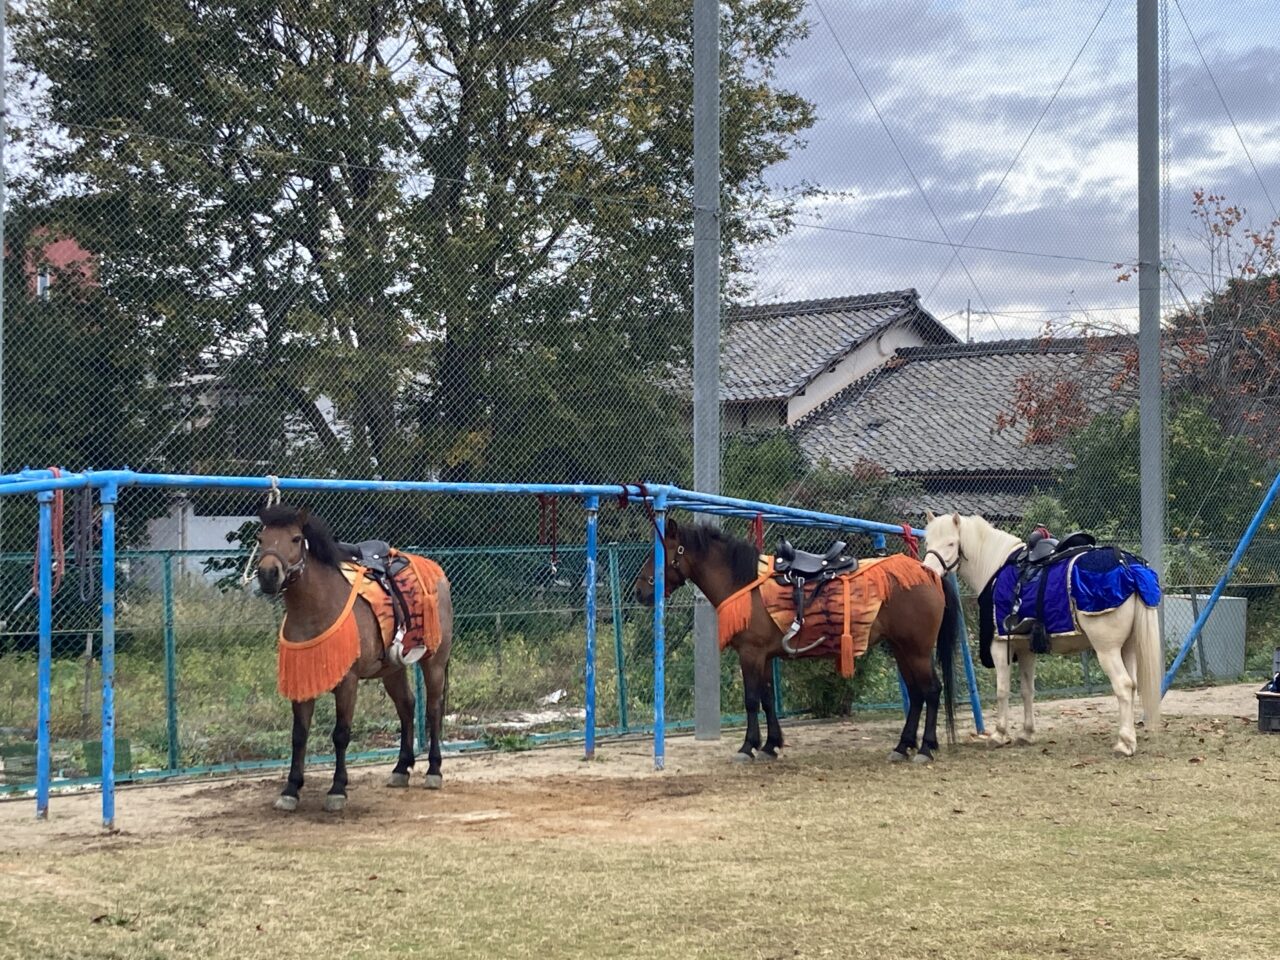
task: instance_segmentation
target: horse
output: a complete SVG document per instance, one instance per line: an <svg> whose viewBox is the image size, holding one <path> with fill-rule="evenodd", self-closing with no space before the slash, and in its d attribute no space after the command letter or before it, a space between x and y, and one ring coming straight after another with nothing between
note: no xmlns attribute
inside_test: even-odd
<svg viewBox="0 0 1280 960"><path fill-rule="evenodd" d="M754 546L711 525L696 524L686 529L668 517L664 537L667 561L663 579L666 596L691 581L720 612L722 620L722 647L731 646L739 653L747 718L745 741L732 758L736 762L777 760L784 741L774 702L771 661L790 652L785 645L786 635L767 610L760 589L762 559ZM920 581L905 587L890 577L885 597L870 627L868 645L886 640L908 690L909 706L902 733L889 759L895 761L930 762L938 749L937 722L940 694L944 696L949 743L955 744L954 650L959 628L959 597L953 583L919 564ZM754 584L744 626L724 639L724 603ZM654 562L651 555L635 578L634 591L638 601L652 606L655 594ZM767 738L762 744L757 713L762 705L766 716ZM917 736L922 708L926 710L924 735L917 753ZM942 687L932 665L935 646L942 669Z"/></svg>
<svg viewBox="0 0 1280 960"><path fill-rule="evenodd" d="M338 542L326 522L305 509L279 504L265 508L259 515L257 581L264 595L282 595L286 612L279 636L282 694L285 659L313 646L319 655L328 657L324 671L314 676L309 689L317 692L290 697L292 705L292 756L287 784L273 806L285 812L296 811L316 696L331 691L335 697L336 721L332 736L336 760L333 781L324 802L324 810L335 813L345 807L347 782L346 751L350 741L359 680L379 679L395 706L400 726L399 758L386 786L407 787L414 764L414 696L407 668L386 643L386 630L369 599L360 592L362 576L353 583L344 575L343 565L361 561L360 550ZM417 576L419 563L439 577L434 584L424 583L415 608L405 613L423 623L438 618L439 636L435 650L418 661L426 686L426 712L429 728L428 770L423 784L429 789L441 789L441 731L448 662L453 634L453 615L449 581L437 567L419 558L402 555L411 560ZM346 652L337 649L338 636L346 636ZM359 641L349 635L354 621ZM434 587L434 611L428 600ZM395 601L376 588L389 604Z"/></svg>
<svg viewBox="0 0 1280 960"><path fill-rule="evenodd" d="M1160 720L1162 655L1157 611L1134 592L1113 609L1091 614L1081 611L1078 620L1081 634L1052 637L1051 653L1076 654L1092 647L1111 684L1119 706L1119 734L1113 750L1121 756L1133 756L1137 745L1134 714L1134 691L1139 692L1145 712L1145 727L1154 733ZM976 594L984 591L1010 556L1025 544L1017 537L997 529L980 516L953 514L936 517L931 511L926 514L926 563L942 574L955 570ZM1008 743L1008 713L1011 655L1016 654L1020 669L1024 717L1019 743L1034 743L1034 682L1036 657L1029 637L1002 638L997 631L991 641L991 665L995 669L997 705L996 744Z"/></svg>

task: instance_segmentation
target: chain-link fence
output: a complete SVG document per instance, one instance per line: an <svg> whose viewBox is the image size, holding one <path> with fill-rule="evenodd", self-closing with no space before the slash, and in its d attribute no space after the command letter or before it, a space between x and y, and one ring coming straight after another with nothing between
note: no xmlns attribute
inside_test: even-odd
<svg viewBox="0 0 1280 960"><path fill-rule="evenodd" d="M32 0L7 5L1 466L126 467L163 472L553 482L691 481L692 5L611 0L377 0L332 4ZM725 284L721 366L724 493L918 525L925 510L979 512L1009 531L1085 529L1137 549L1141 485L1136 407L1136 62L1131 4L977 2L947 5L783 1L722 4L721 229ZM1167 588L1196 613L1275 473L1277 306L1269 76L1250 24L1270 11L1251 0L1228 21L1168 0L1162 5ZM260 499L222 492L127 491L122 500L121 722L138 766L207 765L277 757L287 726L270 678L275 608L227 585ZM571 729L582 704L581 509L526 498L306 497L346 540L378 535L421 547L457 573L460 643L451 680L449 731L459 740ZM606 512L601 542L617 542L618 582L601 599L601 671L602 725L632 726L647 708L647 622L629 609L628 584L650 532L642 515ZM22 745L32 724L34 603L27 596L35 507L3 503L3 741ZM95 600L69 581L58 596L55 731L70 742L94 742ZM1268 518L1230 585L1247 602L1248 670L1258 672L1276 643L1277 538ZM894 700L893 675L877 665L856 692L792 664L782 671L789 708ZM675 608L668 671L673 718L687 716L692 658L685 607ZM359 748L385 746L392 712L373 688L361 692ZM1091 689L1099 680L1086 658L1044 667L1042 689ZM741 702L735 663L724 663L724 705ZM1183 614L1167 614L1166 639L1176 641Z"/></svg>

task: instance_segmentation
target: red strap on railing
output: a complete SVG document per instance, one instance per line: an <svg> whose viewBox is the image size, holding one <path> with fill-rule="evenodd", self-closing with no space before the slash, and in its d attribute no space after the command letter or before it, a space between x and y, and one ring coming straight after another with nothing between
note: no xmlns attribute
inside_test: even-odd
<svg viewBox="0 0 1280 960"><path fill-rule="evenodd" d="M904 543L907 549L907 552L912 558L919 559L919 538L915 535L911 526L908 522L902 525Z"/></svg>
<svg viewBox="0 0 1280 960"><path fill-rule="evenodd" d="M751 522L751 531L756 547L759 552L763 553L764 549L764 523L762 513L758 512Z"/></svg>

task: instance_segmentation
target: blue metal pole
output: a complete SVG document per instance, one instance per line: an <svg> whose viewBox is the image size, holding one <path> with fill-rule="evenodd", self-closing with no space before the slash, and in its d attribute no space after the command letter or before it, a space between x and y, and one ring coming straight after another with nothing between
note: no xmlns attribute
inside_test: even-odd
<svg viewBox="0 0 1280 960"><path fill-rule="evenodd" d="M628 711L625 656L623 638L623 620L618 552L616 543L610 543L608 550L611 606L614 643L618 709L618 726L625 733L628 729Z"/></svg>
<svg viewBox="0 0 1280 960"><path fill-rule="evenodd" d="M39 550L38 573L38 618L39 636L37 746L36 771L37 790L36 803L36 819L47 819L51 774L50 725L51 702L52 620L52 523L51 510L52 492L43 492L38 495L38 536Z"/></svg>
<svg viewBox="0 0 1280 960"><path fill-rule="evenodd" d="M119 491L114 483L108 483L101 490L102 522L102 594L101 603L102 625L102 721L101 738L103 827L114 830L115 816L115 722L114 699L115 647L116 525L115 509Z"/></svg>
<svg viewBox="0 0 1280 960"><path fill-rule="evenodd" d="M969 636L962 604L958 610L961 653L976 731L979 735L985 732L985 727L976 678L969 642ZM949 574L959 596L959 586L954 573Z"/></svg>
<svg viewBox="0 0 1280 960"><path fill-rule="evenodd" d="M665 540L666 496L660 494L655 498L654 579L654 612L653 617L654 661L654 771L662 771L665 766L665 570L666 563Z"/></svg>
<svg viewBox="0 0 1280 960"><path fill-rule="evenodd" d="M416 742L415 753L420 754L426 752L428 748L428 727L426 709L426 695L425 684L422 667L413 670L415 689L415 720Z"/></svg>
<svg viewBox="0 0 1280 960"><path fill-rule="evenodd" d="M178 770L179 761L176 642L174 608L172 554L166 554L163 563L163 604L164 648L166 683L167 730L168 749L168 770Z"/></svg>
<svg viewBox="0 0 1280 960"><path fill-rule="evenodd" d="M1222 575L1218 581L1163 679L1161 691L1162 696L1167 692L1177 672L1202 630L1208 618L1234 572L1243 557L1280 491L1280 475L1278 473L1231 557Z"/></svg>
<svg viewBox="0 0 1280 960"><path fill-rule="evenodd" d="M774 658L772 662L772 682L775 714L780 717L782 713L782 682L780 666L781 658Z"/></svg>
<svg viewBox="0 0 1280 960"><path fill-rule="evenodd" d="M586 525L585 601L586 621L585 716L585 759L592 760L595 753L596 699L597 574L597 547L599 498L593 495L586 498L585 505L587 518Z"/></svg>

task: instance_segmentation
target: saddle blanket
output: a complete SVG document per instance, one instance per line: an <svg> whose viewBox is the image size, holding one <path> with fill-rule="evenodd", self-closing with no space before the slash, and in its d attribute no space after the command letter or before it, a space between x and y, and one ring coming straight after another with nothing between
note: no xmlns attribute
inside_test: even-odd
<svg viewBox="0 0 1280 960"><path fill-rule="evenodd" d="M1019 618L1033 618L1041 621L1049 638L1073 636L1081 633L1077 613L1098 614L1117 608L1136 593L1148 607L1159 606L1161 590L1157 575L1141 558L1112 546L1103 546L1051 563L1021 586L1020 595ZM995 633L1008 640L1004 625L1014 607L1014 599L1018 586L1018 568L1013 559L1015 552L996 573L993 583L992 600ZM1043 608L1040 603L1042 582L1047 577L1043 592Z"/></svg>
<svg viewBox="0 0 1280 960"><path fill-rule="evenodd" d="M410 563L392 577L407 608L408 620L401 640L403 652L407 653L419 647L426 647L424 657L428 658L434 654L441 640L437 594L438 584L444 576L442 568L432 560L416 555L392 551L392 557L400 556ZM370 572L355 563L342 563L342 573L372 609L379 624L384 647L389 647L395 640L396 629L395 600Z"/></svg>
<svg viewBox="0 0 1280 960"><path fill-rule="evenodd" d="M866 653L870 640L871 629L885 600L897 589L905 589L924 584L941 590L941 583L936 573L904 553L880 558L861 559L856 570L840 575L828 582L805 587L806 608L802 628L789 642L799 658L838 657L838 671L845 678L853 677L855 659ZM732 595L718 607L720 649L727 647L735 635L749 624L752 595L757 587L767 613L785 634L795 617L794 587L773 579L773 557L761 555L758 566L759 576L754 583ZM817 589L817 599L809 603Z"/></svg>

